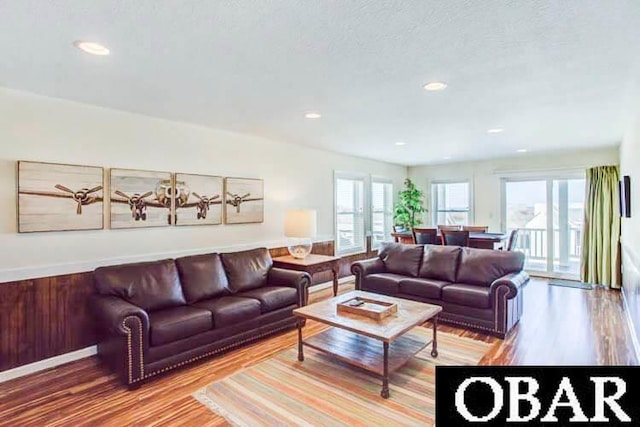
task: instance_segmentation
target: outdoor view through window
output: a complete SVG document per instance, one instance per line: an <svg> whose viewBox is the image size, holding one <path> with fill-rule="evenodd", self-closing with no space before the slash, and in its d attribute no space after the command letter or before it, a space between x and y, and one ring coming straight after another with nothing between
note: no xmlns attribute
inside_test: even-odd
<svg viewBox="0 0 640 427"><path fill-rule="evenodd" d="M519 237L516 249L527 253L527 269L535 270L569 278L579 277L582 236L582 226L584 219L585 182L584 178L574 179L549 179L521 181L505 181L505 217L507 231L519 229Z"/></svg>

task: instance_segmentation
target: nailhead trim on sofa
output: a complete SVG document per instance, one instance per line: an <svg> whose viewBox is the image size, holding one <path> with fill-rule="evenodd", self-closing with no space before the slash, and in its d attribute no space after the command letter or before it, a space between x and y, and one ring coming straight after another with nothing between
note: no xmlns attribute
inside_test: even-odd
<svg viewBox="0 0 640 427"><path fill-rule="evenodd" d="M443 314L440 314L438 319L444 323L450 323L464 326L491 332L496 332L495 329L486 327L473 323L469 323L461 321L455 320L451 320L446 317L443 317Z"/></svg>
<svg viewBox="0 0 640 427"><path fill-rule="evenodd" d="M139 339L140 346L139 350L140 358L140 372L143 378L144 376L143 342L142 337L143 333L142 328L142 322L139 317L134 315L135 316L128 316L124 318L122 324L123 328L127 331L127 354L128 358L127 363L128 369L129 383L136 382L133 379L133 375L132 371L133 365L132 334L132 330L126 324L127 320L132 319L136 321L138 325Z"/></svg>
<svg viewBox="0 0 640 427"><path fill-rule="evenodd" d="M144 372L144 360L142 338L142 323L137 316L128 316L123 321L123 327L127 332L127 362L129 379L128 384L132 384L187 364L201 359L210 356L235 348L247 343L258 340L262 338L295 326L294 324L283 326L245 339L197 356L192 358L146 374ZM133 379L132 366L133 366L132 331L126 324L126 321L131 318L137 320L139 328L140 338L140 367L141 377Z"/></svg>
<svg viewBox="0 0 640 427"><path fill-rule="evenodd" d="M507 295L510 289L507 285L499 285L495 292L495 303L494 307L496 307L495 312L495 330L503 334L506 329L506 325L507 301L506 295ZM498 311L497 309L499 301L498 300L500 296L500 292L503 288L507 291L503 293L502 302L503 300L503 306L504 321L501 325L498 320Z"/></svg>

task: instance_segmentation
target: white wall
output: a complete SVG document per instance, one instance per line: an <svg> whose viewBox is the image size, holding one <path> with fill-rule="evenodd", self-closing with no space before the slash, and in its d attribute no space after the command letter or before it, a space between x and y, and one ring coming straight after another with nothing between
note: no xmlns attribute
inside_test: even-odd
<svg viewBox="0 0 640 427"><path fill-rule="evenodd" d="M333 171L338 170L368 173L393 179L396 192L406 175L406 167L379 162L243 135L60 100L0 88L0 282L38 276L86 270L98 265L142 258L151 259L183 253L195 253L217 248L282 244L285 208L313 208L318 210L318 238L334 238L333 201ZM172 227L137 230L113 230L18 234L16 224L16 196L15 165L17 160L24 160L176 172L262 178L265 186L265 222L261 224L187 227Z"/></svg>
<svg viewBox="0 0 640 427"><path fill-rule="evenodd" d="M419 187L425 191L425 200L429 210L425 217L425 224L431 224L431 182L436 181L461 180L467 180L472 184L473 197L474 223L480 225L488 225L491 231L501 231L501 178L508 175L530 176L566 169L584 170L588 167L600 165L618 164L618 147L600 149L560 152L545 154L527 154L506 158L494 159L483 161L452 163L437 165L413 167L409 167L409 176Z"/></svg>
<svg viewBox="0 0 640 427"><path fill-rule="evenodd" d="M640 229L640 194L637 190L640 184L640 114L638 114L630 125L620 146L620 161L621 175L629 175L631 186L631 218L621 218L622 233L621 244L623 294L628 322L632 332L633 344L637 355L640 359Z"/></svg>
<svg viewBox="0 0 640 427"><path fill-rule="evenodd" d="M639 114L629 128L620 146L620 159L621 175L629 175L631 182L631 218L622 218L622 238L624 245L635 253L637 257L640 256L640 217L640 198L638 190L640 182L640 116Z"/></svg>

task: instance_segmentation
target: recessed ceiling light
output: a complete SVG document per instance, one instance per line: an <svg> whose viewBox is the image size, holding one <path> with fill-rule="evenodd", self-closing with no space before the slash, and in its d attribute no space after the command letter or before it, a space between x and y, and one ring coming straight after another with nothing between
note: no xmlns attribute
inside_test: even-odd
<svg viewBox="0 0 640 427"><path fill-rule="evenodd" d="M87 53L95 55L105 56L110 54L109 49L99 43L83 41L78 40L73 43L75 47Z"/></svg>
<svg viewBox="0 0 640 427"><path fill-rule="evenodd" d="M430 82L424 85L424 89L428 91L439 91L443 90L447 87L447 83L438 81L433 81L435 82Z"/></svg>
<svg viewBox="0 0 640 427"><path fill-rule="evenodd" d="M314 112L310 112L305 114L305 118L310 119L317 119L322 117L321 114Z"/></svg>
<svg viewBox="0 0 640 427"><path fill-rule="evenodd" d="M497 133L501 133L505 131L504 130L503 128L492 128L487 130L488 133L493 133L493 134Z"/></svg>
<svg viewBox="0 0 640 427"><path fill-rule="evenodd" d="M402 146L406 145L406 142L399 141L394 143L396 144L394 145L398 146Z"/></svg>
<svg viewBox="0 0 640 427"><path fill-rule="evenodd" d="M520 153L526 153L527 151L527 149L523 148L522 149L518 149L517 152Z"/></svg>

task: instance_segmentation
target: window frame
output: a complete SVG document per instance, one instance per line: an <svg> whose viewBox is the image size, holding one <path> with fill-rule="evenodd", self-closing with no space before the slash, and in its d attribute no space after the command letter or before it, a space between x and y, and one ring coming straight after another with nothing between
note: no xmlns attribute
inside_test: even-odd
<svg viewBox="0 0 640 427"><path fill-rule="evenodd" d="M438 213L443 212L467 212L468 216L468 224L463 225L469 225L474 224L475 220L474 213L474 194L473 183L471 179L450 179L448 180L435 180L430 182L431 196L431 220L433 226L442 225L438 223ZM447 185L450 184L468 184L468 211L438 210L438 196L437 185Z"/></svg>
<svg viewBox="0 0 640 427"><path fill-rule="evenodd" d="M371 251L379 248L382 242L375 242L373 238L373 217L374 213L373 202L373 185L376 184L391 185L389 204L390 203L388 212L382 212L385 223L387 222L387 214L390 218L389 223L389 227L388 231L385 224L385 241L391 238L391 233L393 232L394 218L394 183L392 179L380 176L371 175L370 178L370 182L369 186L370 190L369 206L370 210L369 217L370 215L370 225L368 234L371 238Z"/></svg>
<svg viewBox="0 0 640 427"><path fill-rule="evenodd" d="M352 172L338 171L334 171L334 206L333 210L334 218L335 244L335 254L338 256L352 255L366 252L367 248L368 222L367 215L371 208L367 208L370 191L367 191L367 185L369 180L366 174ZM362 196L363 206L362 213L363 225L362 240L361 245L355 247L351 247L347 249L341 250L339 242L337 202L338 197L337 190L337 184L338 180L345 180L360 181L364 184L362 186L363 192Z"/></svg>

